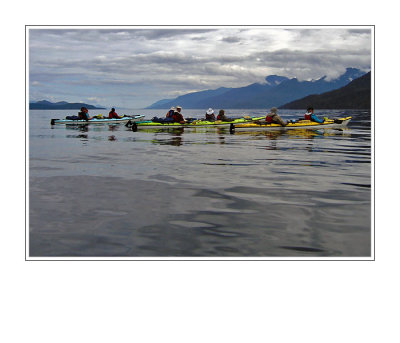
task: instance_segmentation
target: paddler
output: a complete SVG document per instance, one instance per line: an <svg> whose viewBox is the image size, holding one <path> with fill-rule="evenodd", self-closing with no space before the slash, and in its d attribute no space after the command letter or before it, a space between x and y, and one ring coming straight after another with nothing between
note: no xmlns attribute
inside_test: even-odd
<svg viewBox="0 0 400 343"><path fill-rule="evenodd" d="M215 117L214 110L211 108L209 108L206 112L205 119L208 121L215 121Z"/></svg>
<svg viewBox="0 0 400 343"><path fill-rule="evenodd" d="M167 113L164 120L166 122L173 122L174 120L173 116L175 112L175 107L171 107L169 111Z"/></svg>
<svg viewBox="0 0 400 343"><path fill-rule="evenodd" d="M322 123L325 121L320 119L314 114L314 108L312 107L308 107L304 117L306 121L307 120L310 120L318 123Z"/></svg>
<svg viewBox="0 0 400 343"><path fill-rule="evenodd" d="M173 115L174 122L177 122L183 124L185 123L185 121L182 114L181 113L182 107L177 105L176 110Z"/></svg>
<svg viewBox="0 0 400 343"><path fill-rule="evenodd" d="M217 120L222 120L220 121L229 122L234 120L225 116L225 111L222 109L221 108L217 117Z"/></svg>
<svg viewBox="0 0 400 343"><path fill-rule="evenodd" d="M89 120L90 120L94 117L90 117L88 111L89 110L85 107L81 107L81 111L77 113L79 114L78 115L79 119L88 121Z"/></svg>
<svg viewBox="0 0 400 343"><path fill-rule="evenodd" d="M113 107L109 113L109 119L114 119L112 118L119 119L123 118L123 117L118 115L115 111L115 107L114 109Z"/></svg>
<svg viewBox="0 0 400 343"><path fill-rule="evenodd" d="M276 107L272 107L267 115L265 119L266 123L269 124L274 123L279 124L283 126L286 126L286 124L282 119L277 113L278 109Z"/></svg>

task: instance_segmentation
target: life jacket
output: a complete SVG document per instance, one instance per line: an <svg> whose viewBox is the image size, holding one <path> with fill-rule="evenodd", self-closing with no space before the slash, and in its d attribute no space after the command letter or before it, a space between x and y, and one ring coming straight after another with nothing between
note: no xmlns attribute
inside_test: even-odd
<svg viewBox="0 0 400 343"><path fill-rule="evenodd" d="M166 118L173 118L174 112L174 110L169 110L169 111L166 116Z"/></svg>
<svg viewBox="0 0 400 343"><path fill-rule="evenodd" d="M273 123L273 117L272 116L268 114L265 119L267 123Z"/></svg>
<svg viewBox="0 0 400 343"><path fill-rule="evenodd" d="M226 121L230 121L230 119L225 116L225 112L224 114L218 114L217 119L217 120Z"/></svg>
<svg viewBox="0 0 400 343"><path fill-rule="evenodd" d="M119 118L118 114L114 111L110 111L109 114L109 119L115 118L117 119Z"/></svg>
<svg viewBox="0 0 400 343"><path fill-rule="evenodd" d="M184 119L181 113L177 112L174 112L173 117L173 118L175 122L179 122L184 121Z"/></svg>
<svg viewBox="0 0 400 343"><path fill-rule="evenodd" d="M311 120L311 117L312 113L308 112L306 112L304 116L305 120Z"/></svg>
<svg viewBox="0 0 400 343"><path fill-rule="evenodd" d="M215 121L215 115L213 114L206 114L205 116L206 120L211 121Z"/></svg>
<svg viewBox="0 0 400 343"><path fill-rule="evenodd" d="M78 114L79 119L84 120L88 120L87 112L85 111L80 111Z"/></svg>

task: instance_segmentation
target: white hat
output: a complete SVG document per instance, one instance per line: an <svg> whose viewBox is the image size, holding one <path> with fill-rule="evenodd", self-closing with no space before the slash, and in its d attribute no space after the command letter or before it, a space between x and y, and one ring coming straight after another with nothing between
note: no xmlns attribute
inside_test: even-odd
<svg viewBox="0 0 400 343"><path fill-rule="evenodd" d="M206 113L206 114L210 114L208 115L213 114L214 114L214 110L211 108L209 108Z"/></svg>
<svg viewBox="0 0 400 343"><path fill-rule="evenodd" d="M171 107L170 110L175 110L175 107Z"/></svg>
<svg viewBox="0 0 400 343"><path fill-rule="evenodd" d="M181 109L183 108L180 106L176 106L176 109L180 108Z"/></svg>

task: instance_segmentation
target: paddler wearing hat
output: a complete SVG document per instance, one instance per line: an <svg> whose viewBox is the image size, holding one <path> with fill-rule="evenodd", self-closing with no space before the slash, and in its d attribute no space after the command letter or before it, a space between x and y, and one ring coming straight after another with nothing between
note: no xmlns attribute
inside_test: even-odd
<svg viewBox="0 0 400 343"><path fill-rule="evenodd" d="M215 117L214 110L211 108L209 108L206 112L205 119L208 121L215 121Z"/></svg>
<svg viewBox="0 0 400 343"><path fill-rule="evenodd" d="M265 119L267 124L274 123L279 124L283 126L286 126L286 124L282 119L277 113L278 109L275 107L273 107L269 110L271 111L267 114Z"/></svg>

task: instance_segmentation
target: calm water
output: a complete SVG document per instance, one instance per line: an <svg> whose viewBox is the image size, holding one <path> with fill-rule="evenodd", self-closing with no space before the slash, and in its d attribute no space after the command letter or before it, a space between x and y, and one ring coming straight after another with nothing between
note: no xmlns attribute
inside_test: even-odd
<svg viewBox="0 0 400 343"><path fill-rule="evenodd" d="M179 129L168 131L155 130L132 132L123 125L107 125L82 127L50 126L50 118L63 118L77 111L34 111L29 112L29 256L82 257L186 257L365 257L371 255L371 121L370 111L345 111L347 115L354 116L347 130L296 130L284 132L255 132L230 134L228 129ZM118 113L145 114L147 118L165 115L164 110L125 110ZM264 115L264 110L226 110L227 116ZM302 115L303 111L281 110L282 119L295 119ZM195 117L206 111L185 110L183 115ZM343 115L344 111L326 111L322 114L331 117ZM106 113L106 110L91 110L91 114Z"/></svg>

